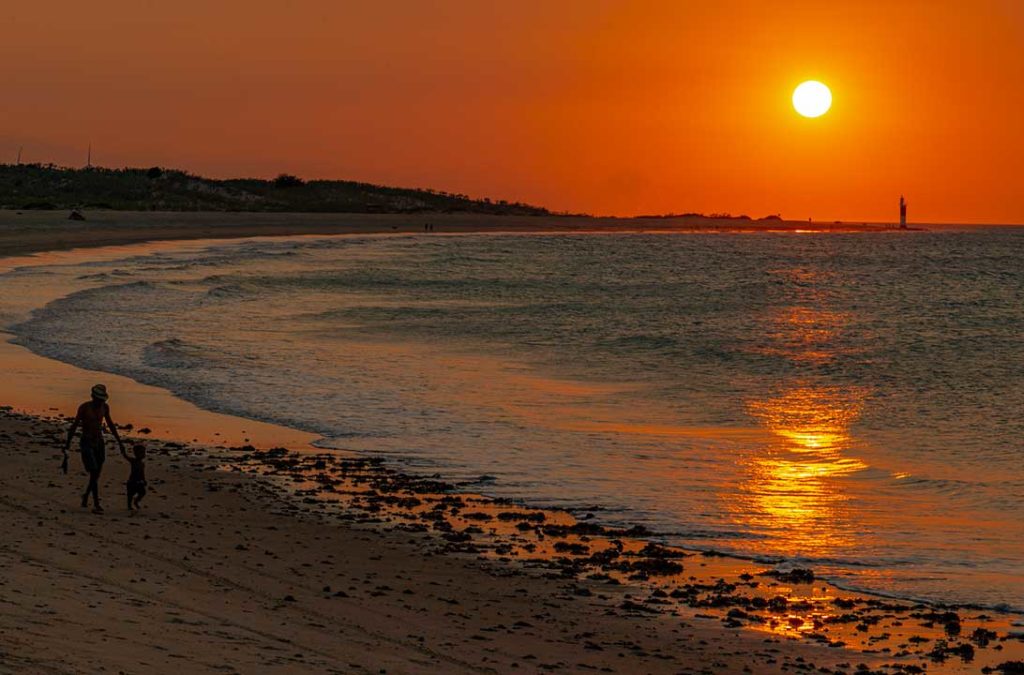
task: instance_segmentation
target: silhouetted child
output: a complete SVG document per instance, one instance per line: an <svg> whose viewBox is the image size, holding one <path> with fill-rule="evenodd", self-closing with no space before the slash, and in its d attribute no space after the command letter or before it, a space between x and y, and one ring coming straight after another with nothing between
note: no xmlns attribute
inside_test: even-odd
<svg viewBox="0 0 1024 675"><path fill-rule="evenodd" d="M133 457L129 457L122 445L121 450L122 456L129 462L131 469L126 485L128 510L138 509L141 499L145 496L147 484L145 477L145 466L146 448L141 444L134 444L133 449Z"/></svg>

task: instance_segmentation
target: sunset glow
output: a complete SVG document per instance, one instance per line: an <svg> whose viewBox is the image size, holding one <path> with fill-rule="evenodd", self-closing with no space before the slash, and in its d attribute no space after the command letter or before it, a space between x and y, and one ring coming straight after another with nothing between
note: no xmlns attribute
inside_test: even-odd
<svg viewBox="0 0 1024 675"><path fill-rule="evenodd" d="M579 0L543 4L452 2L343 3L309 0L299 12L284 4L179 2L154 4L109 0L103 12L91 3L60 1L19 5L7 18L7 38L0 46L0 73L6 88L0 156L10 162L24 146L24 160L83 166L91 142L94 161L106 166L174 166L214 177L297 175L307 178L348 178L531 202L561 210L620 215L690 211L783 216L796 219L893 220L893 200L906 193L916 222L1024 223L1024 126L1018 123L1024 89L1006 85L1024 80L1024 4L997 0L978 2L823 3L801 0L785 3L592 2ZM794 112L789 97L798 82L820 77L843 102L812 124Z"/></svg>

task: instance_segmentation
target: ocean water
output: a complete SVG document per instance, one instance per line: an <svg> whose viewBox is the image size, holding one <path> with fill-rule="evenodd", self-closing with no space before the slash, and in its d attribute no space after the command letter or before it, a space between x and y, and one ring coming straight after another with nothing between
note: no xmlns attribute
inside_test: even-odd
<svg viewBox="0 0 1024 675"><path fill-rule="evenodd" d="M453 478L470 490L590 513L608 524L644 524L670 543L813 566L818 573L850 587L908 597L1024 609L1024 228L894 233L443 235L310 238L220 243L91 263L35 266L0 276L7 289L61 281L72 289L65 297L25 314L0 312L18 342L45 356L159 385L203 407L314 431L324 447L379 454L408 469Z"/></svg>

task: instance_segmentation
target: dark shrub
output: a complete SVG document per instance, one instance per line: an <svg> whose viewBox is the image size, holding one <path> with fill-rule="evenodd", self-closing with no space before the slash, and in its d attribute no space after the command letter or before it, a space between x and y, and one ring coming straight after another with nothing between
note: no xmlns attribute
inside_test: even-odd
<svg viewBox="0 0 1024 675"><path fill-rule="evenodd" d="M277 188L288 188L299 187L305 184L303 180L295 176L288 174L281 174L274 179L274 186Z"/></svg>

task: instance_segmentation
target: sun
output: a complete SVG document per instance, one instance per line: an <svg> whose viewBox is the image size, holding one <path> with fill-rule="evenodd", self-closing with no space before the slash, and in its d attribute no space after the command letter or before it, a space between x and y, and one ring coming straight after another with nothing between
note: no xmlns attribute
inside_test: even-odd
<svg viewBox="0 0 1024 675"><path fill-rule="evenodd" d="M792 95L792 100L795 110L804 117L813 118L819 117L824 114L830 109L832 102L832 93L826 85L818 81L810 80L804 82L797 86Z"/></svg>

